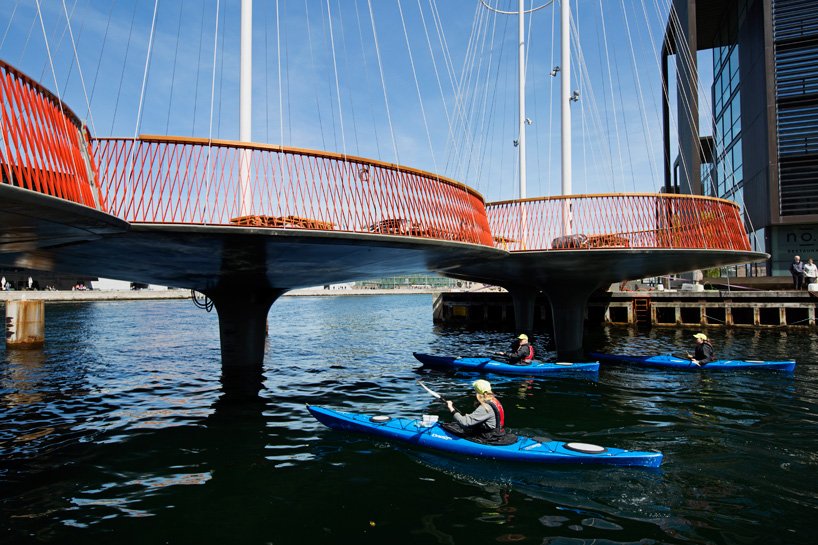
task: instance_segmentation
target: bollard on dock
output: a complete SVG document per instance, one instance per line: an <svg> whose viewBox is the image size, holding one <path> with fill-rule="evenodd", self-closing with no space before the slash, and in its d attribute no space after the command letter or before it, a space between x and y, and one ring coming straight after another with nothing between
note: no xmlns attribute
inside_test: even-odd
<svg viewBox="0 0 818 545"><path fill-rule="evenodd" d="M41 348L44 344L44 323L45 315L44 310L45 306L42 300L11 300L6 302L6 348L31 349Z"/></svg>

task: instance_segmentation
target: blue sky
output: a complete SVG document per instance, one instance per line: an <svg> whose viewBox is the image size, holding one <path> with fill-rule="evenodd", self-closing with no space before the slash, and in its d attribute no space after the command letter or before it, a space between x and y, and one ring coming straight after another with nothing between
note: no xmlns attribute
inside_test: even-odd
<svg viewBox="0 0 818 545"><path fill-rule="evenodd" d="M328 150L395 162L449 176L478 189L490 201L517 197L516 18L491 14L475 0L266 0L254 5L253 141ZM150 134L238 139L239 30L240 0L41 0L42 24L35 0L4 1L0 17L0 57L59 94L99 137ZM574 193L656 191L662 184L660 91L658 46L664 31L668 0L583 0L572 3L575 30L571 88L580 91L580 101L573 104ZM559 79L548 74L559 61L559 9L549 6L537 11L528 22L527 116L534 122L528 129L528 197L560 193L560 156ZM456 122L457 103L467 112L468 130ZM516 1L494 0L488 3L503 9L516 9ZM66 10L70 16L72 41L66 21ZM475 21L485 32L474 32Z"/></svg>

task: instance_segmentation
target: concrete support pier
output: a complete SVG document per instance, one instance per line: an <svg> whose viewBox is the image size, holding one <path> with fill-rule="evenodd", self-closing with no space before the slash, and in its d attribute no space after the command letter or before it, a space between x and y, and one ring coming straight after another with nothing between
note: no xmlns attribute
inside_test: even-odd
<svg viewBox="0 0 818 545"><path fill-rule="evenodd" d="M44 310L45 306L43 300L32 300L19 299L6 302L6 348L25 349L32 349L41 348L44 344L45 339L44 332L45 314Z"/></svg>
<svg viewBox="0 0 818 545"><path fill-rule="evenodd" d="M539 291L533 288L512 286L506 288L512 297L514 312L515 324L517 332L530 334L533 330L536 301Z"/></svg>
<svg viewBox="0 0 818 545"><path fill-rule="evenodd" d="M221 284L205 293L213 302L218 313L223 373L236 375L260 373L263 366L267 316L270 308L274 301L287 290L272 288L260 282L246 281L235 281Z"/></svg>
<svg viewBox="0 0 818 545"><path fill-rule="evenodd" d="M586 309L589 297L598 288L594 286L586 287L571 285L555 284L543 289L550 303L553 323L553 333L558 359L566 361L579 361L584 357L583 344L583 339Z"/></svg>

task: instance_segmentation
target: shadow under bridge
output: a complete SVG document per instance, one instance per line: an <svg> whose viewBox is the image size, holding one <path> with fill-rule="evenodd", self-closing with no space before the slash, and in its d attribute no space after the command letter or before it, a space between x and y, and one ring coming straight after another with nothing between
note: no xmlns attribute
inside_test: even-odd
<svg viewBox="0 0 818 545"><path fill-rule="evenodd" d="M503 286L511 293L514 304L516 326L521 331L532 331L535 297L542 292L548 296L553 316L554 336L559 359L575 361L583 357L583 327L588 299L593 292L615 282L741 263L756 262L770 257L764 253L752 251L738 205L730 201L702 196L666 194L601 194L546 197L489 203L485 206L495 246L510 253L503 259L480 262L465 262L444 274L456 278Z"/></svg>

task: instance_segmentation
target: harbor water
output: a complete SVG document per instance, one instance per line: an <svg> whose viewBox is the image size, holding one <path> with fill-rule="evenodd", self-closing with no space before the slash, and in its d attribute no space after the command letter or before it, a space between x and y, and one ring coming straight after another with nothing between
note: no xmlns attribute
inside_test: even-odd
<svg viewBox="0 0 818 545"><path fill-rule="evenodd" d="M46 344L42 350L0 350L0 543L43 543L474 544L481 543L787 543L812 543L818 511L818 335L808 332L709 329L720 357L799 360L794 374L771 372L681 372L603 365L598 375L539 379L488 377L505 407L507 425L519 432L631 449L663 451L661 469L532 466L455 457L325 428L308 414L307 403L347 411L414 417L430 414L449 420L446 408L417 385L418 378L470 411L474 376L421 371L412 351L466 356L506 349L515 331L474 331L433 326L431 295L283 297L271 309L263 379L256 399L237 398L222 386L217 317L181 300L55 304L46 305ZM640 355L691 350L693 329L595 328L586 332L586 349ZM549 355L550 340L544 332L533 332L538 355Z"/></svg>

